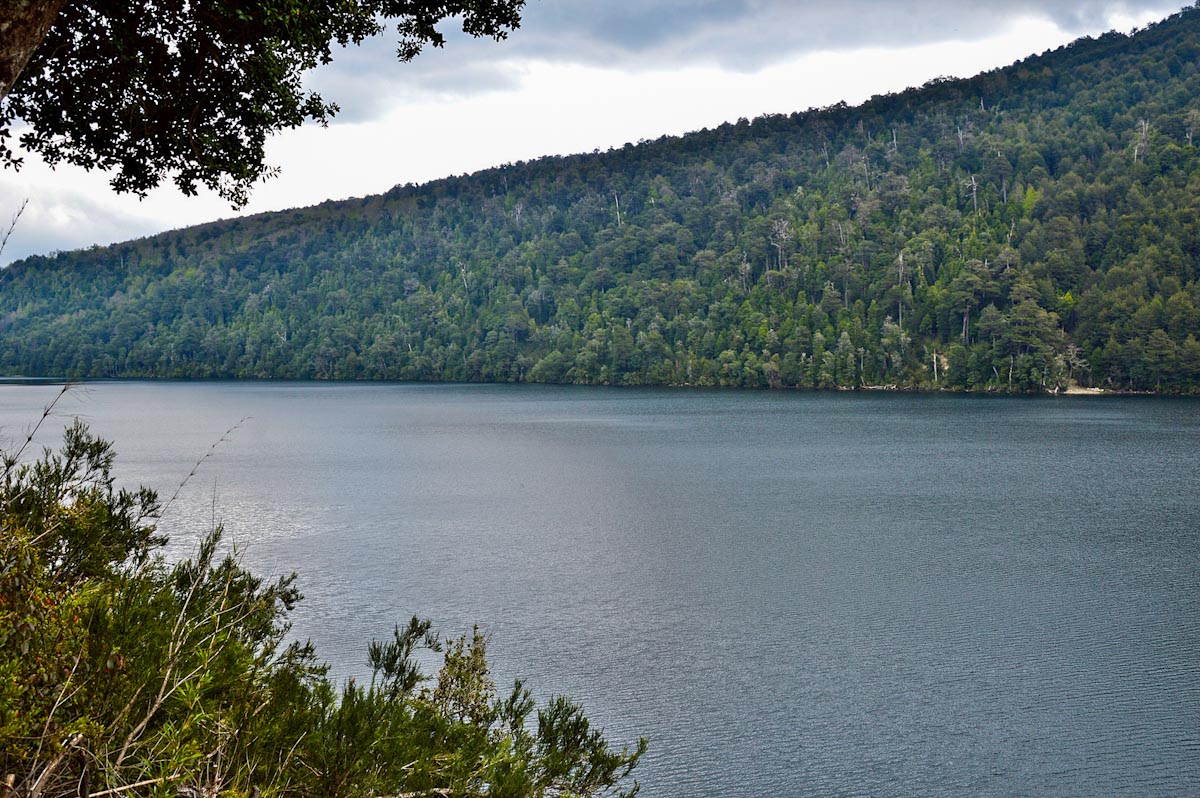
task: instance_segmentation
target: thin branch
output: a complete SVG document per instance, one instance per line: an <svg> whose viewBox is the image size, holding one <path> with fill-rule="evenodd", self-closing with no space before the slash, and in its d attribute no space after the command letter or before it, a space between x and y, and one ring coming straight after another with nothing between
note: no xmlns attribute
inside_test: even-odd
<svg viewBox="0 0 1200 798"><path fill-rule="evenodd" d="M52 761L46 764L34 782L29 792L30 798L39 798L46 787L46 781L59 767L66 758L71 749L78 745L82 738L82 734L76 734L64 744L62 748Z"/></svg>
<svg viewBox="0 0 1200 798"><path fill-rule="evenodd" d="M65 382L57 395L44 408L41 416L27 435L24 441L14 455L5 457L5 474L19 462L25 450L31 443L46 420L52 413L55 407L66 393L75 385L71 382Z"/></svg>
<svg viewBox="0 0 1200 798"><path fill-rule="evenodd" d="M96 792L89 793L88 798L101 798L105 796L117 794L140 788L141 787L160 784L177 777L173 775L171 776L161 777L154 779L150 779L123 786Z"/></svg>
<svg viewBox="0 0 1200 798"><path fill-rule="evenodd" d="M198 570L195 579L190 587L173 629L171 643L168 647L166 669L157 694L144 716L127 735L117 756L116 768L122 765L131 747L147 727L163 704L182 687L208 668L207 658L189 672L179 677L175 676L185 643L190 650L199 650L218 643L222 629L222 623L227 615L238 613L230 624L235 628L252 615L256 608L252 605L244 608L237 604L229 605L229 592L232 582L232 576L227 574L217 610L208 612L205 616L206 621L214 624L212 629L197 640L189 639L196 626L187 622L186 615L193 599L201 585L202 575Z"/></svg>
<svg viewBox="0 0 1200 798"><path fill-rule="evenodd" d="M16 213L15 213L7 230L0 241L0 254L1 256L8 240L16 226L19 219L27 207L29 201L27 197L21 203Z"/></svg>
<svg viewBox="0 0 1200 798"><path fill-rule="evenodd" d="M245 416L232 426L216 441L212 444L207 452L195 462L191 470L179 484L170 498L162 508L159 514L160 519L165 516L172 505L180 495L184 488L198 472L206 460L213 456L220 445L228 441L230 436L242 426L252 416Z"/></svg>
<svg viewBox="0 0 1200 798"><path fill-rule="evenodd" d="M68 692L83 655L82 648L78 653L65 681L45 721L34 759L40 758L43 742L50 738L50 728L55 714L65 701L80 690L78 686Z"/></svg>

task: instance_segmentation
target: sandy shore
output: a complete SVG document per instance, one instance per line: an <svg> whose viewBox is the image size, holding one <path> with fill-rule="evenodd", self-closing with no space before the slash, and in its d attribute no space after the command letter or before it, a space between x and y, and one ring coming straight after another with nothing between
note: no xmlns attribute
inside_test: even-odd
<svg viewBox="0 0 1200 798"><path fill-rule="evenodd" d="M1109 393L1106 389L1083 387L1076 384L1072 383L1061 393L1068 395L1101 395Z"/></svg>

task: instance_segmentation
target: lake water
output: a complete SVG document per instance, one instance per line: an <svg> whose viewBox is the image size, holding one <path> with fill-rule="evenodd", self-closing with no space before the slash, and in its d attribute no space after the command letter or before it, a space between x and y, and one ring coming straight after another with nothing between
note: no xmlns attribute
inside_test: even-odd
<svg viewBox="0 0 1200 798"><path fill-rule="evenodd" d="M761 393L497 386L97 383L67 393L48 429L77 414L117 445L119 475L171 495L197 459L243 417L187 484L161 525L184 551L209 520L220 519L252 568L269 574L299 570L305 594L296 624L341 676L365 673L365 643L417 612L453 635L484 628L501 685L520 674L541 694L567 693L615 740L652 739L639 774L645 796L940 795L1200 795L1200 402L1187 400ZM29 426L56 387L0 385L0 432L8 442Z"/></svg>

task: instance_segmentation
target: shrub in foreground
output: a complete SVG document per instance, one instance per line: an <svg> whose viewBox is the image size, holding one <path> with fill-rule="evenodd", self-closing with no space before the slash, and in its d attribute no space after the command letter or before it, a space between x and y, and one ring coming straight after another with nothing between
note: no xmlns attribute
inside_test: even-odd
<svg viewBox="0 0 1200 798"><path fill-rule="evenodd" d="M112 448L77 422L67 430L62 448L28 464L18 454L3 453L0 499L0 794L17 797L138 795L155 796L552 796L632 795L638 787L629 777L647 743L615 750L575 704L560 696L539 708L521 682L499 694L486 661L486 640L481 634L445 641L416 617L386 640L370 643L371 680L336 686L308 643L288 642L288 613L300 598L294 575L266 583L220 552L221 529L208 533L190 560L169 564L159 552L166 539L154 527L160 506L153 491L114 488ZM419 648L443 653L443 664L436 677L426 677L415 662Z"/></svg>

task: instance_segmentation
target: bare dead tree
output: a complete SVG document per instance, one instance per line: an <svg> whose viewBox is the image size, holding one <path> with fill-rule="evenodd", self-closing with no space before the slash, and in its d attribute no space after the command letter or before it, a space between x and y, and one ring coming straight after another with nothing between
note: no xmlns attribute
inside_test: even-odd
<svg viewBox="0 0 1200 798"><path fill-rule="evenodd" d="M964 181L964 193L969 193L972 199L974 215L978 215L978 202L977 198L978 186L978 182L975 175L972 174L969 180Z"/></svg>
<svg viewBox="0 0 1200 798"><path fill-rule="evenodd" d="M1138 136L1134 146L1133 161L1136 165L1140 157L1144 160L1145 153L1148 148L1148 121L1145 119L1140 119L1138 125Z"/></svg>
<svg viewBox="0 0 1200 798"><path fill-rule="evenodd" d="M786 269L788 265L787 254L787 248L793 237L790 222L786 219L775 219L769 238L770 243L777 251L777 264L780 269Z"/></svg>

